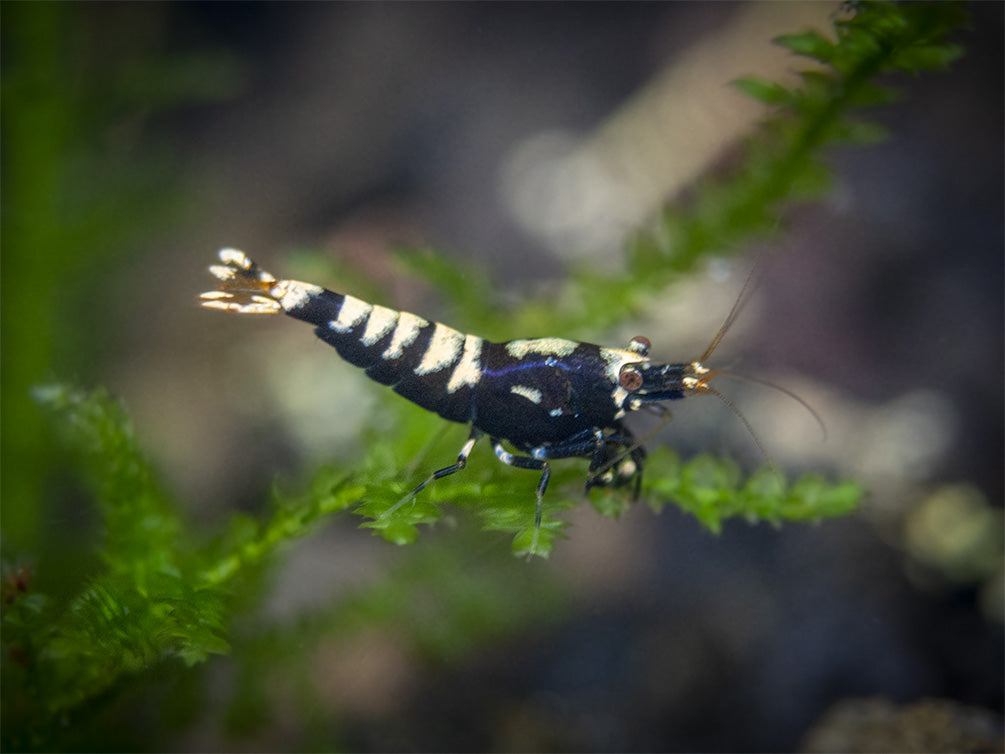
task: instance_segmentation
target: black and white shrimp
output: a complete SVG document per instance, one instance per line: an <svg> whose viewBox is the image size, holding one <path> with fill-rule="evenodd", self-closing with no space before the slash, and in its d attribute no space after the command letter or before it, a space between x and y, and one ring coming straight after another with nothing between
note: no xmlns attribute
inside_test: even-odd
<svg viewBox="0 0 1005 754"><path fill-rule="evenodd" d="M663 402L712 393L730 405L709 383L718 372L703 365L737 315L743 294L700 359L683 363L652 363L649 357L650 341L642 336L633 338L624 350L554 337L493 342L405 312L401 312L303 282L277 279L240 251L225 248L218 253L221 263L208 269L219 280L218 289L201 294L202 306L245 314L285 314L314 325L317 337L334 347L341 357L410 401L450 421L470 425L470 434L453 464L437 470L388 512L398 508L435 480L463 470L473 446L481 437L488 436L498 459L509 466L540 472L536 493L535 544L553 460L574 457L591 459L586 487L634 483L637 495L646 453L623 421L628 413L647 408L667 417Z"/></svg>

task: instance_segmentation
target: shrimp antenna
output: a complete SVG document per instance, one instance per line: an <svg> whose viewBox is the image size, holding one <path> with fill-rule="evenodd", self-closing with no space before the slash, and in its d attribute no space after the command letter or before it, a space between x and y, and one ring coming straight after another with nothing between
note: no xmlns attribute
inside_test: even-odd
<svg viewBox="0 0 1005 754"><path fill-rule="evenodd" d="M698 363L704 363L715 350L726 334L738 318L743 308L749 301L761 264L755 263L748 274L740 292L729 313L704 352L698 360Z"/></svg>
<svg viewBox="0 0 1005 754"><path fill-rule="evenodd" d="M716 369L716 374L721 375L771 388L791 398L800 404L813 418L821 430L822 440L826 442L827 436L827 430L826 425L819 413L804 399L796 393L782 386L767 380L720 369Z"/></svg>
<svg viewBox="0 0 1005 754"><path fill-rule="evenodd" d="M698 361L702 365L711 355L737 319L751 296L761 264L756 261L749 273L733 306L716 334ZM826 426L820 415L808 402L792 391L782 386L766 380L718 368L714 373L772 388L788 396L800 404L809 412L820 428L823 441L827 438ZM741 411L723 395L705 384L705 389L714 394L727 405L746 427L764 456L768 457L760 441Z"/></svg>
<svg viewBox="0 0 1005 754"><path fill-rule="evenodd" d="M731 412L738 418L745 428L768 465L777 468L777 465L768 452L750 423L745 416L733 402L720 392L706 383L703 390L715 396L728 407Z"/></svg>

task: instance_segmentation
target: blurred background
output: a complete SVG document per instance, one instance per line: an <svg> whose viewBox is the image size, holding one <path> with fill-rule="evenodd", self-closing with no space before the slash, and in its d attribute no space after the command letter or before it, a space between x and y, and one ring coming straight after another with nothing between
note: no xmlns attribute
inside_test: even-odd
<svg viewBox="0 0 1005 754"><path fill-rule="evenodd" d="M637 506L617 522L581 505L550 561L528 564L510 557L508 538L474 532L472 519L426 532L412 548L394 548L342 518L286 553L260 603L234 628L233 653L193 669L171 668L132 680L101 703L77 743L83 747L162 750L786 750L826 748L827 735L878 720L897 728L904 705L929 704L954 726L1000 734L1003 693L1003 376L1002 5L978 2L952 71L896 80L906 98L875 113L893 136L882 144L831 151L837 185L826 201L786 212L778 241L750 247L763 266L762 284L717 358L795 390L821 412L829 430L826 443L797 404L756 386L723 386L783 468L861 480L871 491L860 513L844 520L780 528L732 523L717 537L680 512ZM380 389L291 322L232 319L195 306L217 248L241 247L275 273L340 287L336 267L384 304L464 327L436 297L392 263L394 246L429 247L488 270L506 302L554 287L572 265L616 269L624 237L701 175L722 167L765 110L726 85L741 74L788 78L806 65L768 41L777 34L829 28L836 7L822 3L516 4L294 4L194 3L3 4L2 498L4 561L29 560L41 585L66 591L73 571L93 565L97 522L86 498L66 498L59 461L29 389L52 378L108 387L131 411L139 438L195 526L214 531L238 510L261 515L274 479L293 486L321 461L351 457L384 398ZM741 287L750 263L723 258L671 288L646 319L598 337L615 346L644 331L660 360L690 360L702 351ZM683 453L731 453L751 467L762 460L734 416L714 401L691 401L657 440ZM413 622L372 619L368 594L410 604ZM437 446L438 457L452 460L464 432Z"/></svg>

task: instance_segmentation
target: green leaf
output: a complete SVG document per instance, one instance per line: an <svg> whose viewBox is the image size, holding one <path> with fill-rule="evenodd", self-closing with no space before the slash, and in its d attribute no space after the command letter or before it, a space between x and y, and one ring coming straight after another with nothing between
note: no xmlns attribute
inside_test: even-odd
<svg viewBox="0 0 1005 754"><path fill-rule="evenodd" d="M913 71L932 70L944 70L963 55L964 49L959 45L918 44L898 51L890 59L887 67Z"/></svg>
<svg viewBox="0 0 1005 754"><path fill-rule="evenodd" d="M741 517L751 522L810 521L849 514L855 508L865 493L859 484L845 482L834 485L815 475L806 475L788 487L783 475L772 467L763 467L744 481L739 469L732 461L701 455L683 464L670 449L660 448L651 453L646 470L656 477L644 480L643 487L656 509L670 501L696 517L700 523L715 533L721 532L723 523L732 517Z"/></svg>
<svg viewBox="0 0 1005 754"><path fill-rule="evenodd" d="M900 90L890 87L867 82L860 85L848 96L850 106L863 108L894 104L901 101L904 95Z"/></svg>
<svg viewBox="0 0 1005 754"><path fill-rule="evenodd" d="M828 137L835 141L849 144L866 145L875 144L888 138L889 132L887 128L874 122L862 120L847 120L834 123L829 130Z"/></svg>
<svg viewBox="0 0 1005 754"><path fill-rule="evenodd" d="M804 88L800 93L804 100L808 100L825 103L833 101L835 87L839 85L840 78L828 71L812 70L804 70L799 73Z"/></svg>
<svg viewBox="0 0 1005 754"><path fill-rule="evenodd" d="M835 44L817 31L809 31L799 34L780 35L774 39L774 43L800 55L810 57L823 62L829 62L834 56Z"/></svg>
<svg viewBox="0 0 1005 754"><path fill-rule="evenodd" d="M395 520L380 525L379 527L371 523L363 524L363 526L370 526L377 529L377 531L387 542L398 545L406 545L414 543L418 539L419 531L416 525L403 521ZM435 517L428 517L427 522L436 521Z"/></svg>
<svg viewBox="0 0 1005 754"><path fill-rule="evenodd" d="M825 195L831 190L833 183L833 174L827 165L814 161L806 161L798 172L794 172L788 187L792 199L799 199L804 201L815 200Z"/></svg>
<svg viewBox="0 0 1005 754"><path fill-rule="evenodd" d="M155 474L137 443L130 421L121 406L100 389L90 393L65 385L49 384L34 390L36 400L55 415L63 440L76 455L96 494L106 531L103 558L111 569L129 575L142 593L149 579L161 574L177 576L178 568L175 556L177 537L181 522L172 502L157 482Z"/></svg>
<svg viewBox="0 0 1005 754"><path fill-rule="evenodd" d="M775 82L759 77L749 76L738 78L731 82L732 86L745 95L769 105L784 105L793 102L793 95L787 88Z"/></svg>

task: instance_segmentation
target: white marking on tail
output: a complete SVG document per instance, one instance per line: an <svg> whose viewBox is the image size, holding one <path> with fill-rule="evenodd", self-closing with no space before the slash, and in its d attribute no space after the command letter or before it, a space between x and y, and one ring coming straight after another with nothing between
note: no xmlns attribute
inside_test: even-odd
<svg viewBox="0 0 1005 754"><path fill-rule="evenodd" d="M464 335L459 332L440 323L435 323L434 330L420 364L413 371L420 376L441 370L455 362L460 354L464 343Z"/></svg>
<svg viewBox="0 0 1005 754"><path fill-rule="evenodd" d="M372 309L372 305L368 303L349 295L345 295L342 302L337 319L329 322L329 327L337 332L346 332L350 330L366 317Z"/></svg>
<svg viewBox="0 0 1005 754"><path fill-rule="evenodd" d="M243 292L241 298L237 298L234 294L226 291L210 291L199 295L202 300L201 305L206 308L216 309L244 314L274 314L281 310L280 303L272 298L265 296Z"/></svg>
<svg viewBox="0 0 1005 754"><path fill-rule="evenodd" d="M475 386L481 378L480 358L482 349L483 339L477 336L468 334L465 338L463 353L460 360L454 370L447 385L447 392L452 394L464 385Z"/></svg>
<svg viewBox="0 0 1005 754"><path fill-rule="evenodd" d="M218 255L220 260L229 265L235 266L248 271L253 265L252 260L243 252L239 250L231 248L226 248L219 250Z"/></svg>
<svg viewBox="0 0 1005 754"><path fill-rule="evenodd" d="M312 297L319 296L324 290L321 286L290 280L281 280L269 291L278 300L285 311L289 311L303 307Z"/></svg>
<svg viewBox="0 0 1005 754"><path fill-rule="evenodd" d="M361 339L361 343L366 346L371 346L377 342L382 338L397 324L399 316L399 312L379 305L374 305L370 314L365 331Z"/></svg>
<svg viewBox="0 0 1005 754"><path fill-rule="evenodd" d="M408 347L416 338L421 328L429 324L427 320L407 312L401 312L392 338L392 342L382 354L382 359L395 359L402 356L404 348Z"/></svg>
<svg viewBox="0 0 1005 754"><path fill-rule="evenodd" d="M237 276L237 270L233 267L221 265L211 265L209 268L210 273L215 277L222 281L228 281L233 279Z"/></svg>

